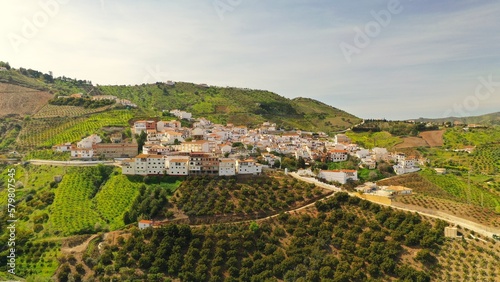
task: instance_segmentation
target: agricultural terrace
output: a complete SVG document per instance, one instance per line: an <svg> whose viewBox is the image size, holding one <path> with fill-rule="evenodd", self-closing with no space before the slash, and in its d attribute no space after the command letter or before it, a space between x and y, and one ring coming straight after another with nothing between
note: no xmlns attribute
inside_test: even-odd
<svg viewBox="0 0 500 282"><path fill-rule="evenodd" d="M108 110L111 106L107 106L96 108L87 108L76 106L62 106L47 104L35 114L31 117L37 119L42 119L60 117L77 117L96 113L101 112Z"/></svg>
<svg viewBox="0 0 500 282"><path fill-rule="evenodd" d="M213 178L189 177L179 187L171 200L181 210L187 215L191 217L202 216L225 215L232 216L244 216L248 215L253 216L258 213L267 214L273 214L302 205L324 195L328 194L328 191L319 188L312 184L307 184L300 182L292 178L273 178L265 176L261 177L218 179Z"/></svg>
<svg viewBox="0 0 500 282"><path fill-rule="evenodd" d="M58 259L60 255L60 246L59 240L55 241L42 241L33 243L31 242L21 245L17 249L17 254L20 256L16 265L16 274L21 277L25 278L29 281L50 281L51 277L53 276L59 265Z"/></svg>
<svg viewBox="0 0 500 282"><path fill-rule="evenodd" d="M382 147L390 149L396 145L403 142L401 138L394 136L390 133L385 131L379 132L368 132L356 133L349 131L345 133L350 139L351 137L352 142L369 149L376 147Z"/></svg>
<svg viewBox="0 0 500 282"><path fill-rule="evenodd" d="M122 175L116 171L111 173L112 168L101 166L96 167L77 168L72 168L65 176L63 180L56 189L54 203L52 207L52 215L49 221L51 229L55 234L61 233L63 235L90 233L105 229L114 229L124 226L124 213L130 210L131 206L138 194L141 183L129 180L127 176Z"/></svg>
<svg viewBox="0 0 500 282"><path fill-rule="evenodd" d="M464 240L446 240L437 257L436 264L440 266L435 268L436 274L436 281L489 281L493 282L498 281L500 274L500 269L497 264L500 260L500 243L490 238L485 238L466 230L459 228L459 232L464 236Z"/></svg>
<svg viewBox="0 0 500 282"><path fill-rule="evenodd" d="M134 112L130 110L115 110L96 114L86 117L67 119L56 118L54 119L33 119L27 122L23 128L18 138L20 146L29 148L38 147L50 147L54 145L69 142L75 142L86 136L93 134L103 127L110 126L129 126L128 121L133 118Z"/></svg>
<svg viewBox="0 0 500 282"><path fill-rule="evenodd" d="M129 210L135 198L138 196L140 183L131 181L125 176L115 171L107 182L102 187L95 197L94 203L101 218L107 219L106 220L112 230L122 227L124 225L123 216L125 211Z"/></svg>
<svg viewBox="0 0 500 282"><path fill-rule="evenodd" d="M447 130L444 135L444 140L445 148L449 148L453 149L458 148L462 148L465 146L476 146L484 144L497 143L500 138L500 126L490 128L486 129L469 129L469 131L465 131L461 128L452 128Z"/></svg>
<svg viewBox="0 0 500 282"><path fill-rule="evenodd" d="M397 197L395 198L396 204L399 203L432 210L436 210L450 213L463 218L489 225L500 226L500 217L499 213L500 201L500 197L497 192L490 189L482 182L474 180L471 176L471 181L470 190L467 181L466 176L460 176L452 174L438 175L429 170L420 171L422 172L403 175L384 180L378 182L379 185L401 185L414 189L414 195Z"/></svg>
<svg viewBox="0 0 500 282"><path fill-rule="evenodd" d="M473 171L479 173L489 175L498 175L500 172L500 143L492 143L494 144L481 145L477 147L472 154L472 158L470 163Z"/></svg>
<svg viewBox="0 0 500 282"><path fill-rule="evenodd" d="M433 214L437 211L453 215L464 219L482 224L487 226L500 227L500 214L490 209L471 204L464 203L446 199L434 197L422 194L416 194L409 196L398 196L394 198L393 205L396 206L428 213Z"/></svg>
<svg viewBox="0 0 500 282"><path fill-rule="evenodd" d="M334 277L340 281L367 281L374 279L385 281L399 280L404 281L428 281L437 275L428 264L436 259L436 255L444 241L442 230L446 224L440 221L432 223L415 214L396 211L356 198L352 198L343 193L337 195L310 208L293 214L282 214L273 219L242 224L215 225L193 228L186 225L169 224L164 228L139 230L135 229L99 254L97 266L94 271L109 279L137 280L167 279L189 281L325 281ZM113 266L108 268L103 265Z"/></svg>

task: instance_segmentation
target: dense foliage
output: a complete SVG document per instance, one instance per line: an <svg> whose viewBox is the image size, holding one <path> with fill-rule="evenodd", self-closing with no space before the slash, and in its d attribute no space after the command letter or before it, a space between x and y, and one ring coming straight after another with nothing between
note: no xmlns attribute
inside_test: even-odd
<svg viewBox="0 0 500 282"><path fill-rule="evenodd" d="M165 217L169 202L168 203L168 198L170 194L169 190L165 189L160 186L151 186L147 187L143 185L139 187L139 195L135 199L130 210L125 212L123 216L124 223L130 223L135 222L141 219L153 219L159 217Z"/></svg>
<svg viewBox="0 0 500 282"><path fill-rule="evenodd" d="M59 97L49 101L49 104L62 106L63 105L74 106L78 106L86 108L90 108L92 109L99 108L104 106L116 104L114 100L105 99L101 100L93 100L89 98L85 98L63 97Z"/></svg>
<svg viewBox="0 0 500 282"><path fill-rule="evenodd" d="M105 219L100 216L95 204L92 200L100 190L101 186L109 176L112 168L101 166L97 167L93 167L74 169L64 177L55 192L55 197L49 221L51 229L54 233L64 235L93 233L96 229L99 231L105 223Z"/></svg>
<svg viewBox="0 0 500 282"><path fill-rule="evenodd" d="M117 127L129 126L128 121L134 116L134 112L129 110L114 110L106 112L93 114L89 116L74 118L58 118L36 119L31 119L25 123L19 135L18 146L22 148L46 148L58 144L69 142L75 142L80 140L85 137L95 133L103 127L110 126L119 126Z"/></svg>
<svg viewBox="0 0 500 282"><path fill-rule="evenodd" d="M212 86L208 87L196 84L179 82L174 85L159 83L131 86L100 86L96 89L99 94L115 96L131 100L140 107L153 114L163 110L181 109L193 113L194 117L204 117L216 123L230 123L251 126L256 126L265 121L274 122L280 128L290 129L297 128L309 130L329 132L344 129L360 121L359 119L345 112L316 101L302 98L291 100L271 92L262 90L254 90L228 87L224 88Z"/></svg>
<svg viewBox="0 0 500 282"><path fill-rule="evenodd" d="M173 279L179 278L183 281L364 281L371 279L387 280L397 278L403 281L430 281L430 275L417 270L400 259L406 248L411 248L419 251L415 258L425 268L435 260L435 253L443 242L443 221L432 226L417 215L388 209L357 198L351 198L344 193L340 193L316 206L319 213L292 215L282 214L276 219L263 222L232 225L218 225L200 228L172 224L158 229L137 230L122 244L106 247L93 269L105 281L120 279L139 279L151 281L169 277Z"/></svg>
<svg viewBox="0 0 500 282"><path fill-rule="evenodd" d="M246 179L237 180L236 178L222 179L218 179L206 177L191 177L185 180L176 192L175 196L172 200L177 206L189 216L205 216L220 215L224 214L229 215L235 214L240 215L247 215L257 213L275 213L298 205L305 202L311 201L319 196L324 195L326 192L316 187L312 184L306 184L293 179L281 179L266 177L254 177Z"/></svg>

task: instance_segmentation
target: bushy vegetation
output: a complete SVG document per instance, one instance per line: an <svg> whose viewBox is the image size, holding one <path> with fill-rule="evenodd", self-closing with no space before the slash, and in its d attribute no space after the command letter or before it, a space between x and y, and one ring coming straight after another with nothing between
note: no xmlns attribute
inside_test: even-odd
<svg viewBox="0 0 500 282"><path fill-rule="evenodd" d="M425 123L414 123L402 121L397 121L377 120L364 120L364 123L354 127L352 130L355 132L376 132L387 131L395 136L417 136L419 132L433 130L437 130L439 127L436 125L429 125Z"/></svg>
<svg viewBox="0 0 500 282"><path fill-rule="evenodd" d="M394 136L388 132L384 131L380 132L368 132L356 133L347 131L346 134L350 139L351 137L352 142L357 144L365 148L370 149L376 147L391 148L397 144L401 143L402 139Z"/></svg>
<svg viewBox="0 0 500 282"><path fill-rule="evenodd" d="M483 174L490 175L496 175L500 173L500 143L494 143L492 144L487 144L478 146L473 152L470 164L473 171Z"/></svg>
<svg viewBox="0 0 500 282"><path fill-rule="evenodd" d="M301 183L294 179L288 179L280 180L275 178L263 177L255 177L238 181L234 178L224 179L217 179L205 177L190 177L183 182L172 199L179 209L189 216L195 216L230 215L234 214L239 215L247 215L257 213L276 213L314 199L321 195L326 194L326 191L316 187L312 184Z"/></svg>
<svg viewBox="0 0 500 282"><path fill-rule="evenodd" d="M108 181L105 183L95 197L95 204L100 217L106 219L106 223L110 225L110 229L115 229L123 226L127 222L124 222L124 214L130 209L135 210L135 205L133 206L134 199L137 199L139 195L143 195L143 191L139 189L140 183L131 181L125 175L121 175L118 171L115 171Z"/></svg>
<svg viewBox="0 0 500 282"><path fill-rule="evenodd" d="M317 211L295 215L282 214L277 219L243 224L211 226L200 228L172 224L158 229L137 230L122 244L107 247L100 256L94 269L97 276L112 279L140 279L148 281L167 278L188 281L363 281L370 279L412 281L430 281L431 276L410 266L401 259L407 248L419 251L420 255L413 255L418 259L422 268L432 268L428 263L435 260L436 253L443 243L443 221L433 225L416 215L384 208L356 198L351 198L342 192L317 205Z"/></svg>
<svg viewBox="0 0 500 282"><path fill-rule="evenodd" d="M443 137L445 142L445 148L462 148L465 146L476 146L484 144L497 143L500 138L500 126L490 128L486 129L472 129L465 131L461 128L454 128L448 129L445 133Z"/></svg>
<svg viewBox="0 0 500 282"><path fill-rule="evenodd" d="M100 100L93 100L90 98L84 98L64 97L59 97L49 101L49 104L53 105L64 106L76 106L86 108L94 109L106 106L115 104L115 101L106 99Z"/></svg>
<svg viewBox="0 0 500 282"><path fill-rule="evenodd" d="M159 111L165 110L180 109L190 112L196 117L205 117L216 123L230 123L251 126L256 126L267 120L274 122L278 127L287 129L300 128L304 130L322 131L327 132L343 129L361 120L347 113L321 103L315 103L308 100L291 100L267 91L235 88L205 87L189 83L178 82L173 86L162 83L132 86L98 86L99 94L116 96L122 98L129 99L147 111L152 111L148 114L155 114Z"/></svg>
<svg viewBox="0 0 500 282"><path fill-rule="evenodd" d="M20 120L9 118L0 118L0 151L4 151L8 150L12 148L21 129L22 120Z"/></svg>
<svg viewBox="0 0 500 282"><path fill-rule="evenodd" d="M75 117L79 117L108 110L111 106L106 106L98 108L86 108L74 106L59 106L47 104L35 114L31 118L38 119L44 119L55 118L62 117L60 118Z"/></svg>
<svg viewBox="0 0 500 282"><path fill-rule="evenodd" d="M429 196L439 198L451 200L463 203L468 203L495 211L500 204L500 195L492 192L485 188L479 183L472 181L469 186L466 176L460 176L453 174L438 175L433 171L426 169L419 172L400 176L378 182L379 185L402 185L414 189L415 192Z"/></svg>
<svg viewBox="0 0 500 282"><path fill-rule="evenodd" d="M461 177L451 174L443 175L439 175L429 170L424 170L419 174L432 183L438 186L445 191L459 199L459 200L475 204L475 205L487 207L494 210L498 206L500 206L500 196L492 193L472 183L468 186L467 180Z"/></svg>
<svg viewBox="0 0 500 282"><path fill-rule="evenodd" d="M169 204L168 198L170 197L180 183L174 181L168 188L159 184L153 184L148 186L144 185L140 186L138 195L135 199L129 211L125 212L123 219L126 224L138 221L141 219L149 219L162 218L166 217Z"/></svg>
<svg viewBox="0 0 500 282"><path fill-rule="evenodd" d="M19 137L18 145L25 148L46 148L58 144L69 142L75 142L80 140L85 137L95 133L103 127L108 126L121 126L119 127L129 126L128 121L134 116L134 112L129 110L116 110L94 114L87 117L73 118L69 118L33 119L25 123Z"/></svg>
<svg viewBox="0 0 500 282"><path fill-rule="evenodd" d="M85 234L92 233L104 227L107 223L104 218L100 216L96 205L92 200L100 190L101 186L107 179L111 171L109 167L100 166L98 167L93 167L74 169L64 176L63 180L59 185L55 192L55 197L51 212L51 216L49 220L49 225L52 232L58 235ZM101 209L112 209L112 206L106 206Z"/></svg>
<svg viewBox="0 0 500 282"><path fill-rule="evenodd" d="M29 280L34 279L49 279L52 277L59 265L58 259L60 252L60 242L50 241L42 241L34 243L28 242L24 245L20 245L16 250L19 257L18 263L16 266L16 274L20 277L25 277Z"/></svg>
<svg viewBox="0 0 500 282"><path fill-rule="evenodd" d="M70 152L56 152L51 149L45 149L43 150L33 150L28 152L24 157L25 160L30 160L37 159L46 160L65 161L70 160Z"/></svg>

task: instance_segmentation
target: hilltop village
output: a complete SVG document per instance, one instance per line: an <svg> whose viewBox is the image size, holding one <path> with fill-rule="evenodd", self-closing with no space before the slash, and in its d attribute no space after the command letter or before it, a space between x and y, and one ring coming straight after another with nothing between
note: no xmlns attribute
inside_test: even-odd
<svg viewBox="0 0 500 282"><path fill-rule="evenodd" d="M135 121L130 130L136 138L143 139L142 152L137 154L139 147L137 140L124 141L121 133L112 134L108 143L103 143L101 137L95 134L85 138L76 144L67 143L54 146L52 150L62 152L71 152L71 157L76 159L111 158L119 159L122 165L122 173L126 175L169 175L176 176L199 175L227 176L240 175L260 175L265 168L280 167L284 155L304 163L304 168L317 160L325 162L343 162L353 158L357 160L360 168L376 169L378 161L393 163L394 172L399 175L420 170L419 166L427 161L400 153L390 153L384 148L365 149L351 142L350 138L344 134L338 134L329 139L327 133L319 132L315 133L297 130L289 132L280 131L274 123L264 122L260 127L253 129L242 126L215 124L204 118L193 120L191 113L173 109L169 114L178 118L171 120L148 119ZM328 182L337 182L344 185L348 180L358 181L357 170L349 169L318 169L314 170L299 170L302 175L313 176ZM183 127L180 120L191 121L191 127Z"/></svg>

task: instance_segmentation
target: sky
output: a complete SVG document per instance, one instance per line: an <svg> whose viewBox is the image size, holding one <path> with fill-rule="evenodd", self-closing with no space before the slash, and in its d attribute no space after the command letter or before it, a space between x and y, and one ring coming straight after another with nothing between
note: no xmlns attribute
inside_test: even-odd
<svg viewBox="0 0 500 282"><path fill-rule="evenodd" d="M131 85L170 80L268 90L288 98L303 97L313 98L362 118L410 119L422 117L434 118L477 115L500 111L500 1L472 0L360 0L356 1L286 0L171 0L167 1L151 0L41 0L35 1L1 0L0 7L2 13L0 29L0 61L5 61L15 68L24 67L46 72L52 71L54 75L89 80L98 85Z"/></svg>

